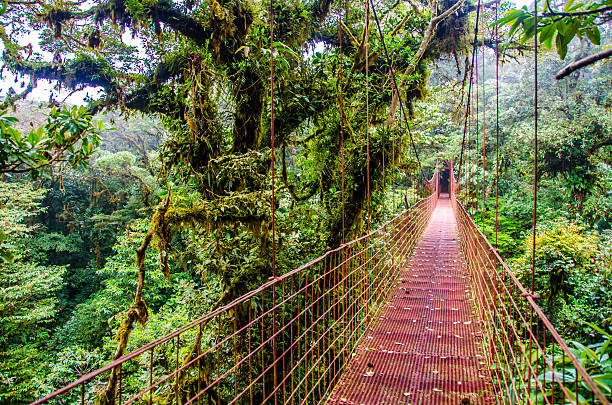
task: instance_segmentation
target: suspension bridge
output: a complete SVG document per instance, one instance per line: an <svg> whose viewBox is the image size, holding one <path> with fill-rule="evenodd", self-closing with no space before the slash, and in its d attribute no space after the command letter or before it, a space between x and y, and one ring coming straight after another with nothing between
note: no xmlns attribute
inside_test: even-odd
<svg viewBox="0 0 612 405"><path fill-rule="evenodd" d="M167 404L398 404L560 404L585 402L574 394L581 386L588 387L591 395L587 402L607 404L606 398L536 303L536 299L515 277L456 198L456 180L451 176L449 194L440 193L440 167L428 185L429 195L366 236L346 243L301 267L274 278L257 289L81 378L34 404L50 403ZM576 375L558 372L558 363L573 363ZM108 388L102 401L97 394L104 388Z"/></svg>
<svg viewBox="0 0 612 405"><path fill-rule="evenodd" d="M335 248L297 269L272 277L267 283L239 298L123 356L31 404L135 404L318 404L341 405L426 404L567 404L592 403L609 404L608 399L569 348L538 305L533 290L522 285L478 227L456 196L459 189L452 163L438 161L432 178L425 181L425 197L366 235ZM460 178L471 106L478 26L481 5L478 1L459 174ZM366 36L372 8L386 58L391 66L373 1L366 0ZM394 88L417 161L418 156L394 73L391 68ZM274 100L271 96L271 154L274 163ZM368 67L366 63L366 129L369 146ZM534 163L534 230L537 199L537 157ZM274 89L274 70L271 56L271 93ZM535 152L537 156L537 116L535 112ZM565 373L566 365L571 365L576 372ZM483 181L482 207L487 198ZM483 137L483 174L486 150ZM269 19L273 44L273 18ZM368 159L368 199L370 168ZM535 84L537 90L537 58Z"/></svg>

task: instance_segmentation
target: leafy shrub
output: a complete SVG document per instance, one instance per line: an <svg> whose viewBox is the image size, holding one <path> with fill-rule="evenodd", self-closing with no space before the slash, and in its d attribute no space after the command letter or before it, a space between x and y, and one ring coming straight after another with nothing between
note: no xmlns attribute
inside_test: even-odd
<svg viewBox="0 0 612 405"><path fill-rule="evenodd" d="M536 241L534 290L541 297L538 302L561 333L566 337L586 341L591 340L594 336L591 330L583 325L587 322L603 325L612 314L612 270L605 260L608 249L609 240L607 236L600 237L596 233L587 231L584 226L576 222L571 222L564 218L543 223L537 228ZM527 235L524 242L525 253L513 262L513 268L525 286L531 285L531 263L532 259L531 236Z"/></svg>
<svg viewBox="0 0 612 405"><path fill-rule="evenodd" d="M589 325L598 335L598 342L588 345L575 341L570 341L570 351L577 359L580 364L587 372L602 392L608 399L612 399L612 335L594 325ZM554 365L554 372L548 369L536 377L546 389L546 395L550 401L553 395L553 386L551 382L555 376L560 381L564 381L566 389L572 397L572 403L585 404L592 404L592 391L580 376L575 367L568 356L564 356L557 346L554 353L550 345L545 355L550 363ZM556 400L559 400L561 395L559 390L556 386ZM538 403L544 403L540 395ZM540 353L535 358L539 361Z"/></svg>

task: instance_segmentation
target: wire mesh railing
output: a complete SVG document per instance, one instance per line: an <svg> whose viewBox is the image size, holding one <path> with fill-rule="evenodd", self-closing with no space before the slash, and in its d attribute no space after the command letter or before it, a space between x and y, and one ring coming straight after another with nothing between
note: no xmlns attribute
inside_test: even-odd
<svg viewBox="0 0 612 405"><path fill-rule="evenodd" d="M456 180L452 177L451 200L456 215L461 246L472 281L476 307L484 326L485 350L494 380L497 402L505 404L574 404L593 403L610 404L596 383L570 349L536 302L536 298L524 287L476 225L456 196Z"/></svg>
<svg viewBox="0 0 612 405"><path fill-rule="evenodd" d="M340 375L349 357L382 306L390 289L424 230L437 201L434 182L430 181L427 186L430 196L421 200L371 233L337 248L301 267L275 278L245 295L79 379L35 403L116 404L259 404L269 403L298 404L323 402Z"/></svg>

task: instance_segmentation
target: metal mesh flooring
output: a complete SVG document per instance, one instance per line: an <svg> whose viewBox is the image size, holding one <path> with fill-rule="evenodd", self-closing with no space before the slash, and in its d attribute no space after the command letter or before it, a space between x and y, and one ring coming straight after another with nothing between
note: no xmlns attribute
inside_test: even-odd
<svg viewBox="0 0 612 405"><path fill-rule="evenodd" d="M342 404L371 405L394 404L485 404L494 402L490 392L490 375L486 366L482 343L482 329L476 315L471 295L470 279L464 271L458 239L456 221L448 199L440 199L430 221L405 270L400 276L390 298L377 321L368 332L354 354L327 402L330 405Z"/></svg>

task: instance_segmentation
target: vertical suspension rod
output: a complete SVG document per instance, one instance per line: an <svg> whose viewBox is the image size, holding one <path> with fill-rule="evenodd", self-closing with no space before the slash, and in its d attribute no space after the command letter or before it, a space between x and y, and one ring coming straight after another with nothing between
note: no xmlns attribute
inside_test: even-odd
<svg viewBox="0 0 612 405"><path fill-rule="evenodd" d="M485 117L486 109L485 84L485 39L483 34L482 41L482 108L483 112L482 117L483 121L482 128L482 133L483 140L482 144L483 162L483 174L482 179L483 183L482 188L482 199L483 197L482 210L481 225L484 232L484 225L486 206L486 115Z"/></svg>
<svg viewBox="0 0 612 405"><path fill-rule="evenodd" d="M404 105L404 102L398 87L394 69L393 69L384 37L373 0L370 0L373 14L377 27L387 62L389 65L391 73L394 89L398 96L400 106L400 110L404 120L414 154L418 164L422 179L426 180L425 174L424 174L412 132L407 117Z"/></svg>
<svg viewBox="0 0 612 405"><path fill-rule="evenodd" d="M275 160L274 127L274 35L273 31L274 25L274 17L273 0L270 0L269 6L270 8L270 97L270 130L271 152L271 165L272 177L271 181L272 193L271 209L272 221L272 276L276 279L276 265L275 224ZM274 368L273 369L274 399L275 405L278 404L277 387L278 378L277 371L277 356L276 327L276 304L275 300L276 296L275 292L276 288L272 288L272 304L273 308L272 321L272 333L273 339L272 344Z"/></svg>
<svg viewBox="0 0 612 405"><path fill-rule="evenodd" d="M341 13L339 13L338 20L339 53L338 81L337 88L338 86L338 91L340 115L340 133L341 143L340 147L341 151L341 177L342 221L342 244L345 244L345 185L344 138L344 110L342 90L343 83L343 54L342 31L342 20Z"/></svg>
<svg viewBox="0 0 612 405"><path fill-rule="evenodd" d="M468 95L466 105L466 109L461 152L457 178L459 182L461 178L461 173L465 143L466 133L468 125L468 117L470 112L470 105L471 93L473 77L473 71L477 38L479 26L480 8L481 2L482 1L478 0L476 21L474 31L474 37L471 57L472 57L470 68L470 76L468 88Z"/></svg>
<svg viewBox="0 0 612 405"><path fill-rule="evenodd" d="M537 60L538 32L537 28L538 20L538 1L534 0L534 156L533 173L534 177L533 182L533 202L532 225L532 252L531 275L531 284L530 293L535 294L534 286L535 272L536 231L537 211L537 196L538 182L537 171L538 167L537 163L538 157L538 86L537 68L538 66ZM533 307L531 307L530 314L530 331L533 335L534 325L534 318ZM529 367L528 380L528 391L531 391L532 370ZM529 350L529 358L532 359L533 339L530 339ZM538 321L535 320L537 326ZM536 393L536 401L537 399L537 391Z"/></svg>
<svg viewBox="0 0 612 405"><path fill-rule="evenodd" d="M531 293L534 294L535 261L536 238L537 206L538 176L538 92L538 63L537 59L538 55L537 48L537 44L538 32L537 27L538 19L537 0L534 0L534 154L533 173L534 177L533 192L533 204L532 227L533 234L532 237L532 256Z"/></svg>
<svg viewBox="0 0 612 405"><path fill-rule="evenodd" d="M496 23L495 28L495 43L496 65L496 120L495 118L496 125L496 172L495 176L496 188L495 215L495 248L498 249L498 217L499 195L499 39L498 26ZM498 15L498 9L500 4L499 3L495 5L495 20L497 23Z"/></svg>
<svg viewBox="0 0 612 405"><path fill-rule="evenodd" d="M475 87L476 95L474 100L475 106L475 121L474 119L475 127L474 125L475 133L475 141L473 154L474 158L475 168L474 178L475 176L474 193L475 197L474 212L473 214L474 216L478 214L479 204L479 187L478 182L479 178L478 174L479 162L479 135L480 123L479 118L480 114L479 109L479 80L478 63L478 59L476 56L475 60L475 64L474 68L475 72Z"/></svg>
<svg viewBox="0 0 612 405"><path fill-rule="evenodd" d="M364 30L365 30L365 62L366 96L366 135L367 139L366 152L367 172L366 181L367 210L368 214L367 225L369 234L371 216L370 213L371 198L370 193L370 128L369 103L369 27L370 13L369 0L365 0L366 18Z"/></svg>

